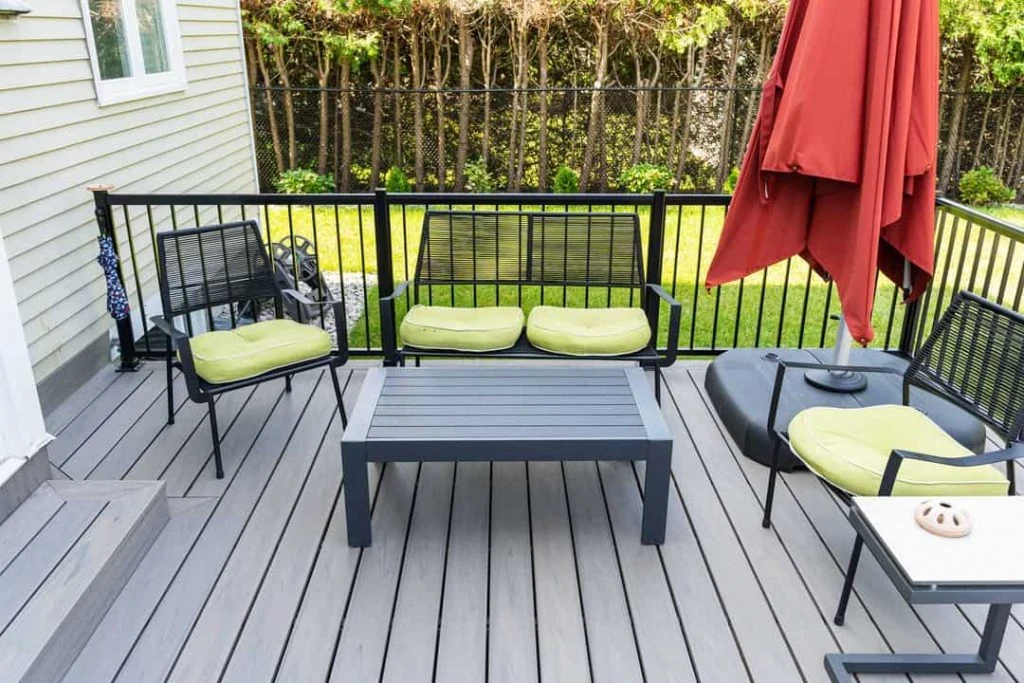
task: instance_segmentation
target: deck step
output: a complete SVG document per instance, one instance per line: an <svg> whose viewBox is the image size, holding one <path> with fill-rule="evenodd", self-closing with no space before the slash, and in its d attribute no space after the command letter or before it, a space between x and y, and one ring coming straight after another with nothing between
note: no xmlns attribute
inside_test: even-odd
<svg viewBox="0 0 1024 683"><path fill-rule="evenodd" d="M50 481L41 485L0 527L0 537L18 546L16 550L6 546L0 560L0 683L37 683L59 680L78 655L168 521L169 509L162 482L126 482Z"/></svg>

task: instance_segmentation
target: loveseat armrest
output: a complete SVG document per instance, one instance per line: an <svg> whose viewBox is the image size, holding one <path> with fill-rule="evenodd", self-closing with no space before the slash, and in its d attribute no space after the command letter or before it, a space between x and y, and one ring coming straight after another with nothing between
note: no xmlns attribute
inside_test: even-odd
<svg viewBox="0 0 1024 683"><path fill-rule="evenodd" d="M990 465L1024 459L1024 443L1016 443L1007 449L956 458L943 457L899 449L895 449L891 452L885 468L879 488L878 496L886 496L891 494L897 480L898 472L904 460L914 460L927 462L938 465L957 467L972 467Z"/></svg>
<svg viewBox="0 0 1024 683"><path fill-rule="evenodd" d="M384 297L380 297L379 302L381 321L381 328L382 346L386 365L395 365L398 361L397 334L397 325L395 305L395 301L404 295L409 287L409 281L404 281L397 285L391 294Z"/></svg>
<svg viewBox="0 0 1024 683"><path fill-rule="evenodd" d="M646 288L653 293L669 306L670 314L668 329L667 351L665 357L660 364L663 368L673 365L677 357L681 315L681 304L662 287L654 283L647 283ZM652 335L656 347L659 330L652 328Z"/></svg>

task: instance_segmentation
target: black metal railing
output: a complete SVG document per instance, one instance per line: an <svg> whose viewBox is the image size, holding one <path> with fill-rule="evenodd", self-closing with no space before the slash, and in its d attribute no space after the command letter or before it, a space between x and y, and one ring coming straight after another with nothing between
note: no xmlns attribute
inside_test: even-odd
<svg viewBox="0 0 1024 683"><path fill-rule="evenodd" d="M551 194L517 193L470 194L385 192L323 195L117 194L101 190L94 192L100 230L114 238L133 309L132 323L118 326L123 365L132 364L134 357L153 358L166 354L164 339L150 328L149 317L160 312L154 246L156 232L249 218L259 220L266 242L294 245L304 237L319 271L311 286L328 287L350 312L348 345L353 355L373 356L382 352L378 298L391 293L397 283L409 279L415 266L423 213L429 208L495 210L580 211L627 211L639 214L648 280L659 281L682 305L682 328L678 351L683 355L710 356L735 347L781 347L830 346L834 341L840 304L831 284L816 278L802 259L792 258L733 283L706 291L704 280L730 199L726 194ZM935 279L922 300L904 307L899 289L883 277L877 283L874 322L877 348L912 354L956 291L966 288L1020 310L1024 282L1024 229L942 198L937 205ZM290 251L284 264L294 276L302 271L297 250ZM663 347L668 338L663 328L659 343ZM317 319L326 326L328 315Z"/></svg>

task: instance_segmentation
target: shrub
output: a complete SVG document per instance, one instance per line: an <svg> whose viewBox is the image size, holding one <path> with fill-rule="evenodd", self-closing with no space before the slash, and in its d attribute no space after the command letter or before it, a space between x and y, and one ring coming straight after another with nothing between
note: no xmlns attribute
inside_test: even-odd
<svg viewBox="0 0 1024 683"><path fill-rule="evenodd" d="M478 159L473 161L468 162L465 167L465 181L466 189L471 192L485 193L489 192L493 189L491 176L483 159Z"/></svg>
<svg viewBox="0 0 1024 683"><path fill-rule="evenodd" d="M385 174L385 189L389 192L409 192L412 187L406 175L402 169L396 166L392 166Z"/></svg>
<svg viewBox="0 0 1024 683"><path fill-rule="evenodd" d="M579 192L579 176L577 172L571 168L563 165L559 167L554 175L552 182L552 188L555 193L568 194Z"/></svg>
<svg viewBox="0 0 1024 683"><path fill-rule="evenodd" d="M299 168L286 171L280 175L275 184L276 189L281 193L292 194L306 194L335 192L333 175L321 175L310 169Z"/></svg>
<svg viewBox="0 0 1024 683"><path fill-rule="evenodd" d="M357 164L353 164L350 168L350 175L353 185L357 187L369 187L369 183L371 174L371 169L370 167Z"/></svg>
<svg viewBox="0 0 1024 683"><path fill-rule="evenodd" d="M963 174L959 182L960 199L968 204L977 205L1011 202L1015 197L1015 192L1006 186L989 166L981 166Z"/></svg>
<svg viewBox="0 0 1024 683"><path fill-rule="evenodd" d="M723 192L730 194L734 193L739 177L739 167L733 166L724 182L723 187Z"/></svg>
<svg viewBox="0 0 1024 683"><path fill-rule="evenodd" d="M632 193L649 193L659 189L670 189L673 179L671 171L663 166L645 163L641 163L632 166L622 171L618 178L618 184L620 188Z"/></svg>

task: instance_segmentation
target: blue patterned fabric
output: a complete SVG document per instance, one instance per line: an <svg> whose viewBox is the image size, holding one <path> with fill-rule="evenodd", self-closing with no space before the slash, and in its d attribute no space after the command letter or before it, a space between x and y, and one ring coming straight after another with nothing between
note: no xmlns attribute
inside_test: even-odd
<svg viewBox="0 0 1024 683"><path fill-rule="evenodd" d="M107 310L115 320L122 320L130 316L130 310L127 295L118 273L118 260L112 239L108 236L102 236L98 237L99 245L99 254L96 260L104 270L107 288Z"/></svg>

